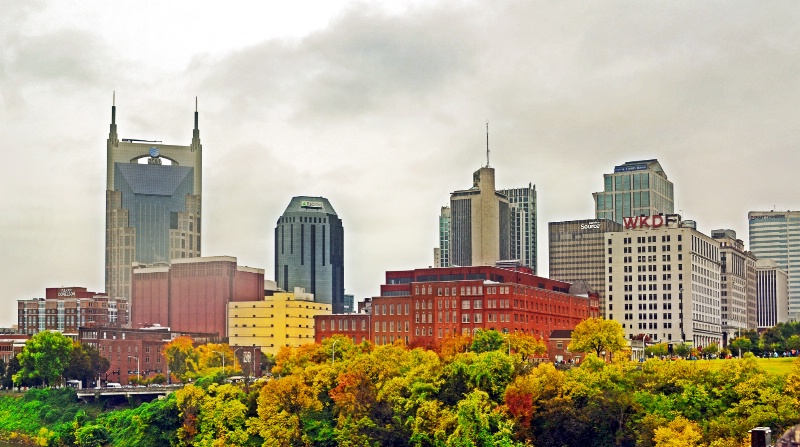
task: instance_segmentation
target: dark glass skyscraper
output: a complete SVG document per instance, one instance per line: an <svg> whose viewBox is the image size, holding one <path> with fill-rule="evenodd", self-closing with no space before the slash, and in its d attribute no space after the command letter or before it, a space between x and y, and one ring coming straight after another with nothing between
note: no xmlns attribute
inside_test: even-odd
<svg viewBox="0 0 800 447"><path fill-rule="evenodd" d="M283 214L278 220L275 230L275 277L279 288L290 292L296 287L303 287L305 291L313 294L316 302L331 304L333 314L344 312L344 298L343 227L342 222L327 199L320 197L299 196L293 198Z"/></svg>

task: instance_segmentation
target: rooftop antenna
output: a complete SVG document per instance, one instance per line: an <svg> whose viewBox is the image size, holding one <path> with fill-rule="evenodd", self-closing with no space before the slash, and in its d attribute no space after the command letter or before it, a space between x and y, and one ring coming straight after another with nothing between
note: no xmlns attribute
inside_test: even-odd
<svg viewBox="0 0 800 447"><path fill-rule="evenodd" d="M487 169L490 165L489 160L490 153L489 146L489 135L488 128L489 122L487 118L486 123L486 151L487 163L486 165Z"/></svg>

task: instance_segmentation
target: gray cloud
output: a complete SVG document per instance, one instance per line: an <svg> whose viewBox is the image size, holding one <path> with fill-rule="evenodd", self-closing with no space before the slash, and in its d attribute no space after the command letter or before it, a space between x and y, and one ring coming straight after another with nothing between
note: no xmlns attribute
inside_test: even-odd
<svg viewBox="0 0 800 447"><path fill-rule="evenodd" d="M193 56L184 70L156 69L131 55L137 41L119 43L109 52L107 36L97 33L76 15L35 34L28 30L48 4L20 7L3 3L0 33L0 144L7 159L0 167L0 189L16 193L0 195L0 239L3 294L0 298L0 326L14 322L14 300L42 295L45 287L70 284L102 290L104 143L107 134L111 91L116 89L120 132L125 136L189 144L194 95L200 98L200 125L204 148L204 255L237 255L240 263L272 271L272 237L275 221L294 194L326 195L345 222L346 287L360 298L377 293L385 271L431 265L438 213L451 191L471 185L471 172L485 162L484 120L490 120L491 165L497 169L498 187L537 186L539 198L539 262L547 274L546 222L591 217L593 192L602 188L602 175L624 161L658 157L675 186L677 206L704 231L731 227L747 241L746 212L753 209L799 209L796 182L798 123L799 6L792 2L752 3L649 2L544 3L507 1L419 4L394 13L375 3L356 3L345 8L323 28L299 37L232 44L229 51L211 53L205 48L175 48ZM190 32L205 32L213 26L197 23ZM263 4L251 14L270 14Z"/></svg>

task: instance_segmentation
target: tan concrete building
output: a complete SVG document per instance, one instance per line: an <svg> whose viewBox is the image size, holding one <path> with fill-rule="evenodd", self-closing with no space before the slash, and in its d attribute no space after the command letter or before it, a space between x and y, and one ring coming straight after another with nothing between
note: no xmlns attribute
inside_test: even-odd
<svg viewBox="0 0 800 447"><path fill-rule="evenodd" d="M331 304L315 302L312 294L306 292L301 288L295 288L294 292L276 291L267 291L263 301L232 302L228 304L228 324L229 344L233 346L257 346L265 353L277 354L282 346L296 347L315 342L315 315L331 315Z"/></svg>
<svg viewBox="0 0 800 447"><path fill-rule="evenodd" d="M470 189L452 192L450 200L451 215L449 240L450 246L450 266L470 266L493 265L498 261L510 259L510 232L511 226L509 202L506 196L496 190L494 169L487 166L481 168L473 173L473 185Z"/></svg>
<svg viewBox="0 0 800 447"><path fill-rule="evenodd" d="M606 233L607 261L606 265L607 285L606 292L607 318L621 322L627 338L633 339L641 335L647 336L654 342L680 343L683 339L697 347L704 347L711 343L722 344L721 298L722 266L718 241L697 231L692 221L682 221L679 215L625 217L623 231Z"/></svg>
<svg viewBox="0 0 800 447"><path fill-rule="evenodd" d="M732 230L713 230L711 236L720 243L721 277L721 315L723 336L725 345L742 331L756 328L757 324L756 305L756 258L752 253L744 250L744 242L736 237L736 233Z"/></svg>
<svg viewBox="0 0 800 447"><path fill-rule="evenodd" d="M607 277L605 274L607 257L606 253L605 232L622 231L623 225L606 219L581 220L549 223L549 278L572 283L579 281L585 281L591 290L598 293L600 300L600 307L601 315L607 315L605 294Z"/></svg>
<svg viewBox="0 0 800 447"><path fill-rule="evenodd" d="M194 116L194 127L191 143L187 146L169 145L156 141L119 138L115 121L116 107L112 104L112 115L107 147L105 276L106 293L111 297L130 299L132 278L131 267L133 262L149 265L168 262L172 259L198 257L201 251L202 146L200 142L197 109Z"/></svg>

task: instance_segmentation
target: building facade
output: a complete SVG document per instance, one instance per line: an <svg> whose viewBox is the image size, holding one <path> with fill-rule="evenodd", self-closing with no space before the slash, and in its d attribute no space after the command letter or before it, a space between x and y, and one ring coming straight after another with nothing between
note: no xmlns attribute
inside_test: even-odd
<svg viewBox="0 0 800 447"><path fill-rule="evenodd" d="M381 295L371 300L371 340L377 344L387 344L400 340L410 345L434 345L449 335L473 335L476 331L493 329L506 333L522 332L546 339L553 329L570 329L586 318L599 316L598 294L578 295L570 293L571 284L536 276L528 269L523 267L512 270L486 266L417 269L408 271L391 271L386 273L386 284L381 286Z"/></svg>
<svg viewBox="0 0 800 447"><path fill-rule="evenodd" d="M602 315L607 316L606 305L606 248L605 233L619 231L623 229L622 225L607 219L581 220L549 223L549 275L551 279L568 282L585 281L593 291L598 293L600 301L600 310Z"/></svg>
<svg viewBox="0 0 800 447"><path fill-rule="evenodd" d="M451 210L449 206L443 206L440 211L439 220L439 247L434 248L434 266L439 267L446 267L450 265L450 236L451 214Z"/></svg>
<svg viewBox="0 0 800 447"><path fill-rule="evenodd" d="M331 315L331 304L315 302L313 295L297 287L293 292L271 291L262 300L252 301L239 301L228 303L228 329L230 344L238 346L258 346L263 353L277 354L282 347L298 347L302 345L315 342L315 316Z"/></svg>
<svg viewBox="0 0 800 447"><path fill-rule="evenodd" d="M332 305L333 313L344 313L344 239L342 222L328 200L322 197L295 196L278 220L275 230L275 276L279 289L292 290L299 287L312 294L316 302Z"/></svg>
<svg viewBox="0 0 800 447"><path fill-rule="evenodd" d="M789 312L791 318L800 318L800 211L791 211L781 212L777 211L761 212L754 211L748 213L749 226L750 248L754 255L759 259L770 259L775 261L778 267L788 274Z"/></svg>
<svg viewBox="0 0 800 447"><path fill-rule="evenodd" d="M18 332L22 334L33 335L46 330L59 332L74 339L77 337L79 327L114 326L118 327L125 326L129 323L128 301L124 299L114 299L102 294L89 291L82 287L46 288L45 298L36 298L28 300L18 300Z"/></svg>
<svg viewBox="0 0 800 447"><path fill-rule="evenodd" d="M517 260L523 265L529 267L536 275L538 266L537 259L537 206L535 185L529 183L528 187L499 190L499 192L507 197L510 207L510 254L508 259Z"/></svg>
<svg viewBox="0 0 800 447"><path fill-rule="evenodd" d="M342 335L350 338L353 343L357 344L372 340L370 335L371 321L371 314L367 313L359 313L355 314L343 314L321 315L315 316L315 343L321 343L325 339L332 337L334 335Z"/></svg>
<svg viewBox="0 0 800 447"><path fill-rule="evenodd" d="M190 336L196 344L201 344L220 341L215 334L193 333L174 331L166 327L153 326L153 327L137 329L100 327L83 327L79 329L78 342L96 347L102 356L108 359L110 363L109 369L100 375L101 387L110 381L127 385L137 377L147 380L158 374L162 375L171 381L168 365L164 353L164 347L171 341L180 336Z"/></svg>
<svg viewBox="0 0 800 447"><path fill-rule="evenodd" d="M756 258L751 252L745 251L743 241L737 239L734 230L712 230L711 237L720 243L721 279L721 317L724 345L745 330L756 329L757 325L756 304Z"/></svg>
<svg viewBox="0 0 800 447"><path fill-rule="evenodd" d="M600 219L607 219L622 224L625 216L649 216L674 213L674 200L673 185L668 179L659 162L654 159L650 160L632 161L615 167L613 173L604 175L604 190L593 194L595 205L595 218Z"/></svg>
<svg viewBox="0 0 800 447"><path fill-rule="evenodd" d="M230 302L253 301L264 299L264 270L238 265L235 257L220 256L185 259L174 259L170 266L134 266L133 273L131 312L131 324L134 329L159 325L183 332L214 333L221 337L227 336L227 320L226 311Z"/></svg>
<svg viewBox="0 0 800 447"><path fill-rule="evenodd" d="M624 231L606 233L607 253L606 273L608 277L606 293L607 318L621 322L627 338L648 337L654 342L688 342L699 348L714 343L722 345L721 296L721 280L722 268L719 242L697 231L689 221L682 221L679 215L625 218Z"/></svg>
<svg viewBox="0 0 800 447"><path fill-rule="evenodd" d="M195 111L193 135L190 146L165 145L159 142L119 138L115 121L116 107L112 104L112 116L107 146L105 277L106 292L112 297L129 299L131 295L132 274L131 267L133 263L147 264L166 263L175 258L199 257L201 253L202 146L200 142L197 111Z"/></svg>
<svg viewBox="0 0 800 447"><path fill-rule="evenodd" d="M452 192L450 200L451 215L450 236L450 265L467 266L492 265L499 260L510 259L510 216L508 199L495 189L495 180L494 169L486 166L473 173L473 185L471 189Z"/></svg>
<svg viewBox="0 0 800 447"><path fill-rule="evenodd" d="M788 287L788 276L786 272L780 268L775 260L767 259L760 259L756 262L757 280L757 326L759 330L763 330L771 328L780 323L784 323L789 321Z"/></svg>

